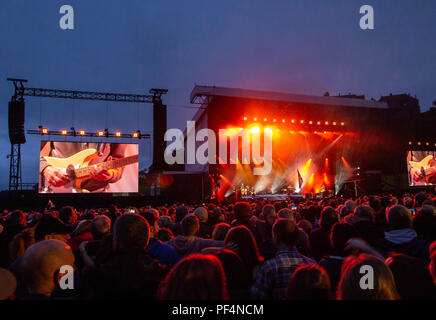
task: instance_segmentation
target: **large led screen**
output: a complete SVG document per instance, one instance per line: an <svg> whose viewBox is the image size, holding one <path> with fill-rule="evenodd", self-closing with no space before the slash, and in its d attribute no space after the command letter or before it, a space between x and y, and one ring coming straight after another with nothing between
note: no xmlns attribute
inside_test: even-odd
<svg viewBox="0 0 436 320"><path fill-rule="evenodd" d="M39 193L125 193L138 192L138 166L139 144L83 142L42 141L40 152L39 181Z"/></svg>
<svg viewBox="0 0 436 320"><path fill-rule="evenodd" d="M435 159L436 151L408 151L407 155L408 177L410 186L415 186L436 185L436 163Z"/></svg>

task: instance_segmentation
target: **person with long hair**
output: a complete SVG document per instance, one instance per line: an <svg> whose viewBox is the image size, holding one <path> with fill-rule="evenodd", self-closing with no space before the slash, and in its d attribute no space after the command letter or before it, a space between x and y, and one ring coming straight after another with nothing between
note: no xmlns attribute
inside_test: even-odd
<svg viewBox="0 0 436 320"><path fill-rule="evenodd" d="M340 283L339 281L337 296L338 300L397 300L400 298L396 288L394 277L391 271L384 261L374 256L366 254L360 254L358 257L350 256L343 262ZM369 285L372 281L372 288L362 287L362 278L367 274ZM363 267L368 271L362 273Z"/></svg>
<svg viewBox="0 0 436 320"><path fill-rule="evenodd" d="M254 280L257 269L265 259L260 255L258 247L254 237L251 231L245 226L241 226L233 227L229 230L225 238L224 243L225 246L232 244L236 247L235 251L243 261L246 271L250 275L252 280Z"/></svg>
<svg viewBox="0 0 436 320"><path fill-rule="evenodd" d="M158 290L157 298L160 300L227 300L226 279L223 267L221 262L216 256L210 255L192 254L179 261L161 283Z"/></svg>

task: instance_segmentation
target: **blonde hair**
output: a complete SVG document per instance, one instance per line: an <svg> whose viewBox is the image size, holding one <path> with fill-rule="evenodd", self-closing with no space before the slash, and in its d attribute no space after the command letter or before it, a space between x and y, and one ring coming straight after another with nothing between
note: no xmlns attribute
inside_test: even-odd
<svg viewBox="0 0 436 320"><path fill-rule="evenodd" d="M34 244L35 242L35 238L34 234L35 228L33 227L31 228L27 228L23 230L14 236L9 245L9 263L11 263L23 255L27 248Z"/></svg>
<svg viewBox="0 0 436 320"><path fill-rule="evenodd" d="M394 278L392 273L388 266L380 259L368 254L361 254L357 257L348 257L343 263L341 273L341 278L338 287L337 298L340 300L399 300L399 295L397 291ZM372 267L374 279L374 289L364 289L360 287L360 281L364 275L360 271L362 266L365 265Z"/></svg>

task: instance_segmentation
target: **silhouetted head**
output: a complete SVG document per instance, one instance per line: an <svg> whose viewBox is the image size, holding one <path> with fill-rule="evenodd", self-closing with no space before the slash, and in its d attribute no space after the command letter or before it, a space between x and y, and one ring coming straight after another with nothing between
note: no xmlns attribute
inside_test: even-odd
<svg viewBox="0 0 436 320"><path fill-rule="evenodd" d="M286 300L330 300L334 299L334 295L333 295L329 276L323 268L314 264L306 264L298 267L293 273L290 279L289 279L286 291Z"/></svg>
<svg viewBox="0 0 436 320"><path fill-rule="evenodd" d="M199 222L197 216L193 215L189 215L185 217L184 217L181 223L183 235L188 237L197 235L199 230Z"/></svg>
<svg viewBox="0 0 436 320"><path fill-rule="evenodd" d="M222 264L218 258L212 255L192 254L179 261L173 268L161 284L158 293L158 299L163 300L222 300L227 299L226 280Z"/></svg>
<svg viewBox="0 0 436 320"><path fill-rule="evenodd" d="M130 251L143 250L147 246L149 239L149 227L148 223L144 218L139 215L133 214L125 214L117 218L114 226L113 241L113 249L116 251Z"/></svg>
<svg viewBox="0 0 436 320"><path fill-rule="evenodd" d="M232 243L237 245L236 253L240 256L246 267L250 269L259 264L263 259L259 252L257 244L252 233L247 227L243 226L238 226L230 229L227 234L223 243L227 244Z"/></svg>
<svg viewBox="0 0 436 320"><path fill-rule="evenodd" d="M435 298L435 289L432 278L426 263L420 259L403 254L394 254L386 260L386 262L393 274L398 292L402 300L420 299L428 299Z"/></svg>
<svg viewBox="0 0 436 320"><path fill-rule="evenodd" d="M404 206L400 205L396 205L389 208L386 213L386 218L388 225L391 230L395 230L409 228L411 227L411 215L409 209L408 209Z"/></svg>
<svg viewBox="0 0 436 320"><path fill-rule="evenodd" d="M298 238L298 228L294 222L288 219L278 218L274 224L272 230L272 236L274 244L277 248L284 246L288 248L292 248L296 245Z"/></svg>

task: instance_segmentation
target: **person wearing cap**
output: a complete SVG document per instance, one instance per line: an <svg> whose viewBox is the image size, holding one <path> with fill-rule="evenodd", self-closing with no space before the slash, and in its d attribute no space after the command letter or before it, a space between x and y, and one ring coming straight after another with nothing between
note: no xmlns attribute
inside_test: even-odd
<svg viewBox="0 0 436 320"><path fill-rule="evenodd" d="M55 239L66 242L71 238L69 233L73 231L71 227L67 226L60 220L51 216L47 215L43 215L38 224L35 228L35 240L36 242L44 240Z"/></svg>

